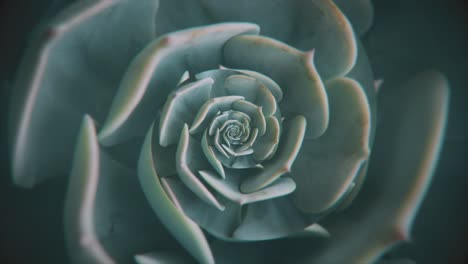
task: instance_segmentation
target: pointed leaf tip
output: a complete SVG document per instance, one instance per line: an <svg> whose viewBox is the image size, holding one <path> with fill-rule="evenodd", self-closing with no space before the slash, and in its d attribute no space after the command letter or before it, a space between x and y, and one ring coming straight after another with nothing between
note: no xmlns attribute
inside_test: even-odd
<svg viewBox="0 0 468 264"><path fill-rule="evenodd" d="M99 241L96 232L94 218L95 202L99 179L99 169L100 159L99 150L94 123L90 116L85 115L82 122L77 144L76 146L69 184L65 202L64 218L66 242L71 256L76 262L93 263L113 263L113 261Z"/></svg>

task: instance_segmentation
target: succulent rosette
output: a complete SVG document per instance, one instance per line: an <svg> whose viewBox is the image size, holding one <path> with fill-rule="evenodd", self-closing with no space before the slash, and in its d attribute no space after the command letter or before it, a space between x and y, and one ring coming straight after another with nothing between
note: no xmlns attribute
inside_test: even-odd
<svg viewBox="0 0 468 264"><path fill-rule="evenodd" d="M282 263L365 263L375 261L389 246L407 238L412 219L431 176L443 134L447 99L447 83L437 71L423 73L407 84L409 91L398 100L401 105L396 124L386 129L395 129L395 145L399 147L379 175L366 175L377 124L377 87L363 46L357 38L371 26L372 8L368 1L199 1L115 0L117 1L78 1L62 11L37 34L17 78L17 100L13 105L13 175L15 183L28 188L49 176L71 171L65 206L65 228L70 257L76 263L127 263L133 259L139 263L183 263L196 261L200 263L251 263L278 261Z"/></svg>

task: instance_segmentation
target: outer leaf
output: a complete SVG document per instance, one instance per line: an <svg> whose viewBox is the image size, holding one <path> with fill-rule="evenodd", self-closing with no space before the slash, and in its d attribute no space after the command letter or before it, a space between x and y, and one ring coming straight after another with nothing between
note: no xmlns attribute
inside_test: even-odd
<svg viewBox="0 0 468 264"><path fill-rule="evenodd" d="M292 169L292 177L298 183L297 191L293 194L297 206L305 212L319 214L334 206L349 190L354 181L363 162L367 160L369 154L370 112L366 96L358 82L348 78L338 78L327 83L327 88L330 104L330 124L325 134L317 140L305 140L301 151Z"/></svg>
<svg viewBox="0 0 468 264"><path fill-rule="evenodd" d="M369 142L369 148L372 149L374 139L377 125L377 92L375 88L375 82L373 74L367 55L361 42L357 39L358 49L358 55L356 63L352 70L346 76L357 81L361 86L366 95L369 106L370 112L371 126ZM348 206L358 194L366 177L369 160L366 163L361 166L359 173L354 182L356 185L352 189L350 194L346 198L346 203L344 200L339 207L344 208Z"/></svg>
<svg viewBox="0 0 468 264"><path fill-rule="evenodd" d="M67 243L71 257L76 263L114 263L114 260L107 254L102 245L98 240L94 224L95 197L98 185L99 171L99 149L94 125L90 117L86 116L83 121L77 145L69 187L65 204L65 227Z"/></svg>
<svg viewBox="0 0 468 264"><path fill-rule="evenodd" d="M439 72L426 72L419 75L398 89L382 91L383 109L382 126L378 129L383 133L377 135L370 171L363 189L351 206L331 223L325 224L333 235L331 242L318 255L306 259L307 263L313 262L320 263L368 263L373 261L391 246L398 242L409 238L409 231L416 212L423 198L432 177L442 143L448 110L448 86L446 80ZM350 230L349 225L355 227Z"/></svg>
<svg viewBox="0 0 468 264"><path fill-rule="evenodd" d="M107 263L111 262L124 263L130 262L133 255L144 250L148 250L155 246L170 246L175 243L171 237L158 221L148 205L140 187L135 173L115 162L104 152L99 150L97 143L95 128L92 120L87 115L84 119L77 148L65 206L65 231L70 255L73 261L79 263Z"/></svg>
<svg viewBox="0 0 468 264"><path fill-rule="evenodd" d="M208 17L217 22L224 21L243 21L257 23L262 29L263 35L274 38L304 50L316 49L316 64L320 74L324 80L345 75L353 66L357 55L355 38L351 24L332 0L283 0L267 1L261 0L257 1L243 0L235 1L203 0L202 3ZM361 24L365 27L370 20L367 6L368 0L355 0L343 1L339 0L340 4L348 11L354 22L360 29Z"/></svg>
<svg viewBox="0 0 468 264"><path fill-rule="evenodd" d="M31 187L46 177L66 173L70 169L73 145L83 113L89 113L100 122L106 114L112 97L126 66L141 48L154 37L154 17L157 7L157 1L144 0L138 5L134 5L132 0L102 0L98 1L79 1L60 13L58 17L35 35L25 56L16 78L11 113L11 129L13 179L16 184L26 187ZM117 28L122 34L115 34Z"/></svg>
<svg viewBox="0 0 468 264"><path fill-rule="evenodd" d="M138 164L138 176L144 193L151 206L162 222L179 242L181 243L184 248L188 250L195 259L202 263L215 263L210 248L202 231L193 221L186 217L179 207L174 204L174 200L170 198L162 186L154 166L154 161L151 147L152 143L153 127L151 127L145 139Z"/></svg>

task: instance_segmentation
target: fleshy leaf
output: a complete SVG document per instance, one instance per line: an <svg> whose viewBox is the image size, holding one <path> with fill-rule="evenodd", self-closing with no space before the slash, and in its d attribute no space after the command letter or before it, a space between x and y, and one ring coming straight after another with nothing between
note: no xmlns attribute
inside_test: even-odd
<svg viewBox="0 0 468 264"><path fill-rule="evenodd" d="M188 126L185 124L181 134L176 156L176 166L179 177L184 184L196 194L200 199L222 211L224 207L202 183L195 174L196 170L201 169L202 162L201 161L204 157L201 146L195 142L191 137L188 130Z"/></svg>
<svg viewBox="0 0 468 264"><path fill-rule="evenodd" d="M253 151L252 149L248 149L240 153L236 152L229 147L224 144L219 144L220 150L218 148L218 143L214 142L215 148L217 151L213 152L217 158L225 167L238 169L257 168L260 166L257 161L254 160L252 155ZM258 129L254 129L255 132ZM215 134L218 135L218 133Z"/></svg>
<svg viewBox="0 0 468 264"><path fill-rule="evenodd" d="M350 21L355 31L359 35L363 35L368 31L372 24L374 13L373 5L371 0L333 0L336 4L342 11Z"/></svg>
<svg viewBox="0 0 468 264"><path fill-rule="evenodd" d="M357 39L358 49L358 55L356 63L352 70L345 76L357 81L361 86L366 95L370 110L371 126L369 142L369 147L372 148L373 143L377 126L377 93L375 89L373 73L365 50L361 42ZM341 202L340 208L346 208L352 202L359 192L366 177L369 160L361 166L359 173L354 182L356 184L351 193L346 197L346 201Z"/></svg>
<svg viewBox="0 0 468 264"><path fill-rule="evenodd" d="M82 125L75 153L68 191L65 203L65 232L67 244L71 257L78 263L114 263L113 259L109 256L98 239L94 224L95 199L98 186L99 176L99 149L94 125L92 120L89 116L85 116Z"/></svg>
<svg viewBox="0 0 468 264"><path fill-rule="evenodd" d="M317 140L304 140L302 150L293 167L292 177L298 183L298 188L293 195L297 206L304 212L318 214L323 212L334 205L347 191L354 180L363 162L368 158L369 152L370 118L369 106L365 94L358 82L348 78L338 78L326 83L330 107L330 122L326 133Z"/></svg>
<svg viewBox="0 0 468 264"><path fill-rule="evenodd" d="M99 150L95 128L92 120L87 115L84 119L78 143L67 195L65 207L65 230L70 256L75 263L125 263L130 262L133 255L142 250L149 249L154 246L167 246L175 243L151 211L142 192L134 172L122 166L113 160L104 152Z"/></svg>
<svg viewBox="0 0 468 264"><path fill-rule="evenodd" d="M362 88L366 95L369 106L371 117L371 126L370 145L371 147L375 136L377 120L377 92L375 89L375 82L374 77L370 63L364 47L362 43L358 39L357 43L358 51L358 55L356 63L353 68L346 76L347 77L356 81L360 84Z"/></svg>
<svg viewBox="0 0 468 264"><path fill-rule="evenodd" d="M159 143L163 146L167 146L173 144L175 144L180 137L180 133L185 123L190 123L193 121L196 112L210 97L213 80L208 78L202 80L187 84L179 88L170 94L163 108L159 126L160 132Z"/></svg>
<svg viewBox="0 0 468 264"><path fill-rule="evenodd" d="M287 45L269 38L258 36L249 36L245 35L231 38L224 47L224 53L225 65L229 67L252 70L266 75L270 77L279 84L284 94L284 98L280 104L281 111L285 117L289 117L293 115L300 114L305 116L308 123L313 124L306 132L306 138L315 138L323 134L328 124L328 101L324 86L315 68L313 61L313 52L302 52Z"/></svg>
<svg viewBox="0 0 468 264"><path fill-rule="evenodd" d="M225 84L225 88L229 94L234 95L241 95L245 97L245 100L249 101L257 105L262 107L263 114L267 117L271 115L276 112L276 102L274 97L271 93L265 86L255 79L251 77L243 75L232 75L226 79Z"/></svg>
<svg viewBox="0 0 468 264"><path fill-rule="evenodd" d="M213 118L208 129L208 134L209 136L213 136L216 132L216 130L220 130L219 129L226 121L230 119L230 116L228 112L223 113L217 115L217 116Z"/></svg>
<svg viewBox="0 0 468 264"><path fill-rule="evenodd" d="M265 135L261 137L254 143L253 148L254 152L253 156L255 160L260 161L264 160L269 157L273 154L280 139L280 125L278 121L275 117L268 117L266 120L266 131Z"/></svg>
<svg viewBox="0 0 468 264"><path fill-rule="evenodd" d="M205 131L204 135L203 135L201 144L203 152L205 155L208 161L218 173L221 178L225 179L226 177L223 166L219 160L216 157L212 148L208 145L207 132Z"/></svg>
<svg viewBox="0 0 468 264"><path fill-rule="evenodd" d="M276 102L278 103L282 100L283 96L283 93L281 89L277 83L270 78L258 72L248 70L238 69L230 69L247 75L254 78L265 86L271 93L274 97Z"/></svg>
<svg viewBox="0 0 468 264"><path fill-rule="evenodd" d="M225 81L227 78L233 75L238 74L240 74L235 71L234 71L223 69L211 69L213 70L209 70L195 74L195 78L199 80L205 78L212 78L214 81L213 87L211 95L212 98L220 97L228 95L224 87Z"/></svg>
<svg viewBox="0 0 468 264"><path fill-rule="evenodd" d="M333 235L329 244L315 256L305 259L305 263L341 263L345 262L360 263L368 263L374 261L390 247L403 240L408 240L411 226L414 218L431 180L442 144L447 119L449 92L446 79L438 72L429 71L418 75L401 87L394 89L387 89L382 91L381 95L382 122L373 149L373 157L367 178L360 193L348 210L343 211L335 221L327 223L327 227ZM348 228L351 223L353 228Z"/></svg>
<svg viewBox="0 0 468 264"><path fill-rule="evenodd" d="M313 1L302 1L297 15L301 25L314 25L308 26L298 27L298 32L296 32L296 39L291 42L293 46L303 50L315 49L315 64L320 75L323 80L327 80L346 75L352 68L356 62L357 54L357 48L356 39L351 24L335 4L330 0L315 0Z"/></svg>
<svg viewBox="0 0 468 264"><path fill-rule="evenodd" d="M238 186L238 182L229 181L229 179L223 180L221 179L211 171L199 171L199 173L208 184L215 190L226 198L241 205L252 203L275 198L286 195L294 191L296 186L294 182L291 178L286 177L280 178L267 187L259 191L248 194L241 193Z"/></svg>
<svg viewBox="0 0 468 264"><path fill-rule="evenodd" d="M197 260L202 263L215 263L208 243L200 227L187 217L168 195L163 187L154 167L153 155L151 147L152 143L153 127L151 127L145 139L140 156L138 167L138 175L142 189L153 210L162 222L185 249Z"/></svg>
<svg viewBox="0 0 468 264"><path fill-rule="evenodd" d="M300 115L293 118L285 129L278 151L272 161L266 164L262 164L266 167L259 173L252 175L245 179L240 186L240 190L244 193L249 193L257 191L267 186L286 173L290 172L292 166L301 147L306 128L306 122L305 117Z"/></svg>
<svg viewBox="0 0 468 264"><path fill-rule="evenodd" d="M232 162L230 165L231 168L238 169L257 168L261 167L253 158L251 155L243 155L245 156L240 156L233 158Z"/></svg>
<svg viewBox="0 0 468 264"><path fill-rule="evenodd" d="M305 228L303 232L301 232L299 236L309 237L310 236L329 237L330 237L330 233L322 226L316 223L315 223Z"/></svg>
<svg viewBox="0 0 468 264"><path fill-rule="evenodd" d="M58 14L56 18L37 32L30 41L29 46L16 77L10 119L10 134L12 145L12 176L15 183L24 187L31 187L45 178L66 173L70 170L72 156L73 142L77 135L83 114L88 113L99 122L105 117L116 87L128 63L144 45L154 37L154 20L157 7L157 1L143 1L138 5L134 5L132 0L112 1L102 1L80 1L73 4ZM115 28L124 33L115 35Z"/></svg>
<svg viewBox="0 0 468 264"><path fill-rule="evenodd" d="M258 26L246 23L225 23L178 31L158 38L149 44L132 62L124 76L113 102L108 116L99 135L100 142L107 145L111 145L125 138L134 135L141 129L147 129L166 99L170 91L175 88L182 73L188 69L193 73L215 68L221 63L222 55L221 48L227 39L240 34L255 34L259 31Z"/></svg>
<svg viewBox="0 0 468 264"><path fill-rule="evenodd" d="M218 128L215 133L214 141L214 145L215 147L224 157L229 158L229 156L226 152L222 147L220 141L220 131Z"/></svg>
<svg viewBox="0 0 468 264"><path fill-rule="evenodd" d="M237 151L232 149L232 148L224 144L221 144L222 147L230 156L235 157L239 157L252 154L254 150L249 148L249 149Z"/></svg>
<svg viewBox="0 0 468 264"><path fill-rule="evenodd" d="M302 214L294 205L289 196L284 196L255 203L250 203L241 207L239 203L228 200L221 195L217 198L226 205L226 209L222 212L200 200L180 180L175 177L168 177L161 179L167 183L172 193L176 196L181 207L186 215L198 223L205 230L212 235L220 239L227 240L244 240L251 241L269 239L281 237L304 230L314 219L309 219ZM242 170L227 170L227 179L239 183L244 177ZM234 238L233 233L243 224L248 225L242 234ZM243 216L245 211L249 216L248 220ZM253 230L261 229L260 234ZM259 221L259 219L269 219L266 221Z"/></svg>

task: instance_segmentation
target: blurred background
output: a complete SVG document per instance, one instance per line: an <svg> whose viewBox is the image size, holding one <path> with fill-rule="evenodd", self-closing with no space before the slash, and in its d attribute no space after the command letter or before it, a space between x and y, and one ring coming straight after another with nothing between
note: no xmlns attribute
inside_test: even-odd
<svg viewBox="0 0 468 264"><path fill-rule="evenodd" d="M468 4L462 0L415 0L411 1L399 0L374 0L375 16L373 26L363 39L377 78L383 78L385 82L383 89L390 89L416 73L426 69L436 69L446 74L451 86L451 105L445 141L433 182L418 214L413 228L411 241L397 246L389 254L393 257L406 257L422 264L455 263L468 263L468 86ZM25 47L27 37L39 20L47 11L48 1L28 0L5 0L0 3L0 32L2 37L0 43L0 158L0 263L67 263L65 251L62 219L66 180L62 178L50 180L30 191L12 186L9 173L9 159L6 127L7 107L10 93L8 84L11 80Z"/></svg>

